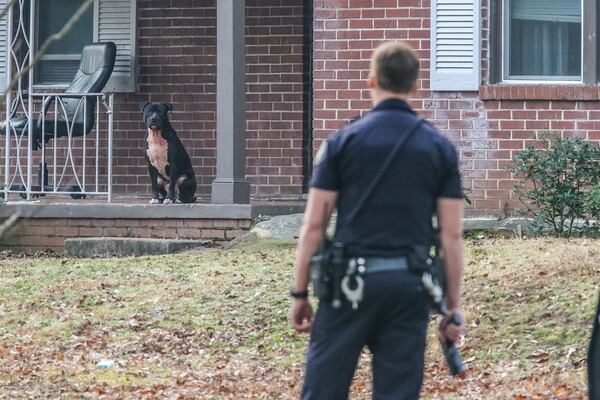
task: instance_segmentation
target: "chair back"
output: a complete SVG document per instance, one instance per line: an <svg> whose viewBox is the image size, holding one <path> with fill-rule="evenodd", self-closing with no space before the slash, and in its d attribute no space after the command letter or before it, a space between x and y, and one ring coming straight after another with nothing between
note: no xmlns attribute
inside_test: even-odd
<svg viewBox="0 0 600 400"><path fill-rule="evenodd" d="M79 67L74 78L64 93L96 93L101 92L111 76L115 64L116 54L116 45L112 42L104 42L87 45L83 48ZM73 135L78 136L87 134L94 126L95 105L96 101L95 96L87 99L79 105L81 98L62 98L63 103L69 123L75 122L76 127L73 130ZM63 109L59 106L58 111L60 119L64 120ZM86 107L83 106L87 103Z"/></svg>

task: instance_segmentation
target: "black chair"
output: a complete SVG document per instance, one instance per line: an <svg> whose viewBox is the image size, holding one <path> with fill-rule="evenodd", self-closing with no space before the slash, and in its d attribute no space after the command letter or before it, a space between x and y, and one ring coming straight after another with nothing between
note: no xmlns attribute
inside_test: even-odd
<svg viewBox="0 0 600 400"><path fill-rule="evenodd" d="M57 112L48 112L52 103L56 101L54 97L47 97L42 106L42 110L33 128L32 150L38 150L52 139L69 136L69 127L71 127L70 133L71 137L80 137L88 134L94 128L96 97L91 96L84 99L80 96L61 96L61 104L57 104ZM84 94L101 92L111 76L115 64L116 54L116 45L112 42L104 42L86 45L82 51L80 64L74 78L64 93ZM11 122L12 130L19 135L28 135L27 118L12 118ZM46 186L48 173L47 166L40 163L38 182L39 186ZM6 121L0 121L0 134L6 134ZM56 113L57 119L53 119Z"/></svg>

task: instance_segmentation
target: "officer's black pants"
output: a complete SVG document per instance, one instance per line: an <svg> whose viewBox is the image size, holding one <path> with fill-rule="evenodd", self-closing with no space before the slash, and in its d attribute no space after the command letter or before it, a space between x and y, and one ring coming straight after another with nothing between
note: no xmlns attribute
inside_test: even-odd
<svg viewBox="0 0 600 400"><path fill-rule="evenodd" d="M423 379L424 355L428 317L428 303L427 296L418 278L404 271L374 273L365 276L365 295L357 310L353 310L350 303L345 301L341 309L333 309L329 303L320 304L313 327L308 354L302 400L344 400L348 398L349 388L359 356L364 346L368 346L373 355L372 365L373 379L373 400L409 400L418 399Z"/></svg>

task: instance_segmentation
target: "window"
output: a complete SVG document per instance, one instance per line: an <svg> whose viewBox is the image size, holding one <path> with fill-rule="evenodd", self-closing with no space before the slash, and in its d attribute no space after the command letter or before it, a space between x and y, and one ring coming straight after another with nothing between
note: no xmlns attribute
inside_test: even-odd
<svg viewBox="0 0 600 400"><path fill-rule="evenodd" d="M35 76L35 83L45 85L69 83L75 74L79 63L81 51L85 45L93 42L93 7L90 7L80 19L61 40L53 43L42 57L36 69ZM37 0L36 8L37 12L37 22L36 43L38 48L47 40L50 35L59 31L83 3L83 0Z"/></svg>
<svg viewBox="0 0 600 400"><path fill-rule="evenodd" d="M136 61L136 0L94 0L93 5L60 41L53 43L34 70L34 83L41 86L48 85L65 85L71 82L78 67L82 48L88 43L113 41L116 45L117 50L115 66L111 78L103 90L113 92L134 92L137 86ZM82 0L32 0L36 7L34 32L35 45L39 48L49 36L61 29L66 22L83 3ZM8 62L13 59L6 59L6 52L0 50L0 92L6 90L6 78ZM7 24L8 16L3 16L0 20L0 49L5 49L8 37ZM12 7L14 25L19 21L20 6L27 7L28 1L17 1ZM28 30L29 11L22 12L23 24ZM10 0L0 0L0 10L10 3Z"/></svg>
<svg viewBox="0 0 600 400"><path fill-rule="evenodd" d="M505 80L541 80L564 81L580 81L582 77L582 0L505 0L504 25L504 66L503 74Z"/></svg>
<svg viewBox="0 0 600 400"><path fill-rule="evenodd" d="M600 9L597 0L491 0L490 17L490 46L489 83L498 83L505 82L511 84L528 83L569 84L578 83L594 85L598 83L598 56L600 48L599 44L598 17Z"/></svg>

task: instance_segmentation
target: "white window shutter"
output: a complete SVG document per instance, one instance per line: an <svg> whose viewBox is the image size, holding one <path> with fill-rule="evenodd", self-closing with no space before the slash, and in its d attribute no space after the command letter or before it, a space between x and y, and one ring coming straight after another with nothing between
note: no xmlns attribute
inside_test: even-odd
<svg viewBox="0 0 600 400"><path fill-rule="evenodd" d="M430 88L434 91L475 91L479 89L480 82L481 46L481 5L480 0L431 0L431 52L430 75Z"/></svg>
<svg viewBox="0 0 600 400"><path fill-rule="evenodd" d="M0 19L0 94L4 93L7 88L7 65L8 61L7 54L7 23L9 12L5 16ZM3 11L7 5L7 0L0 0L0 11Z"/></svg>
<svg viewBox="0 0 600 400"><path fill-rule="evenodd" d="M136 0L96 0L95 5L96 9L95 34L94 38L96 42L114 42L117 48L117 52L115 66L110 79L106 85L103 91L110 92L134 92L137 86L136 43Z"/></svg>

